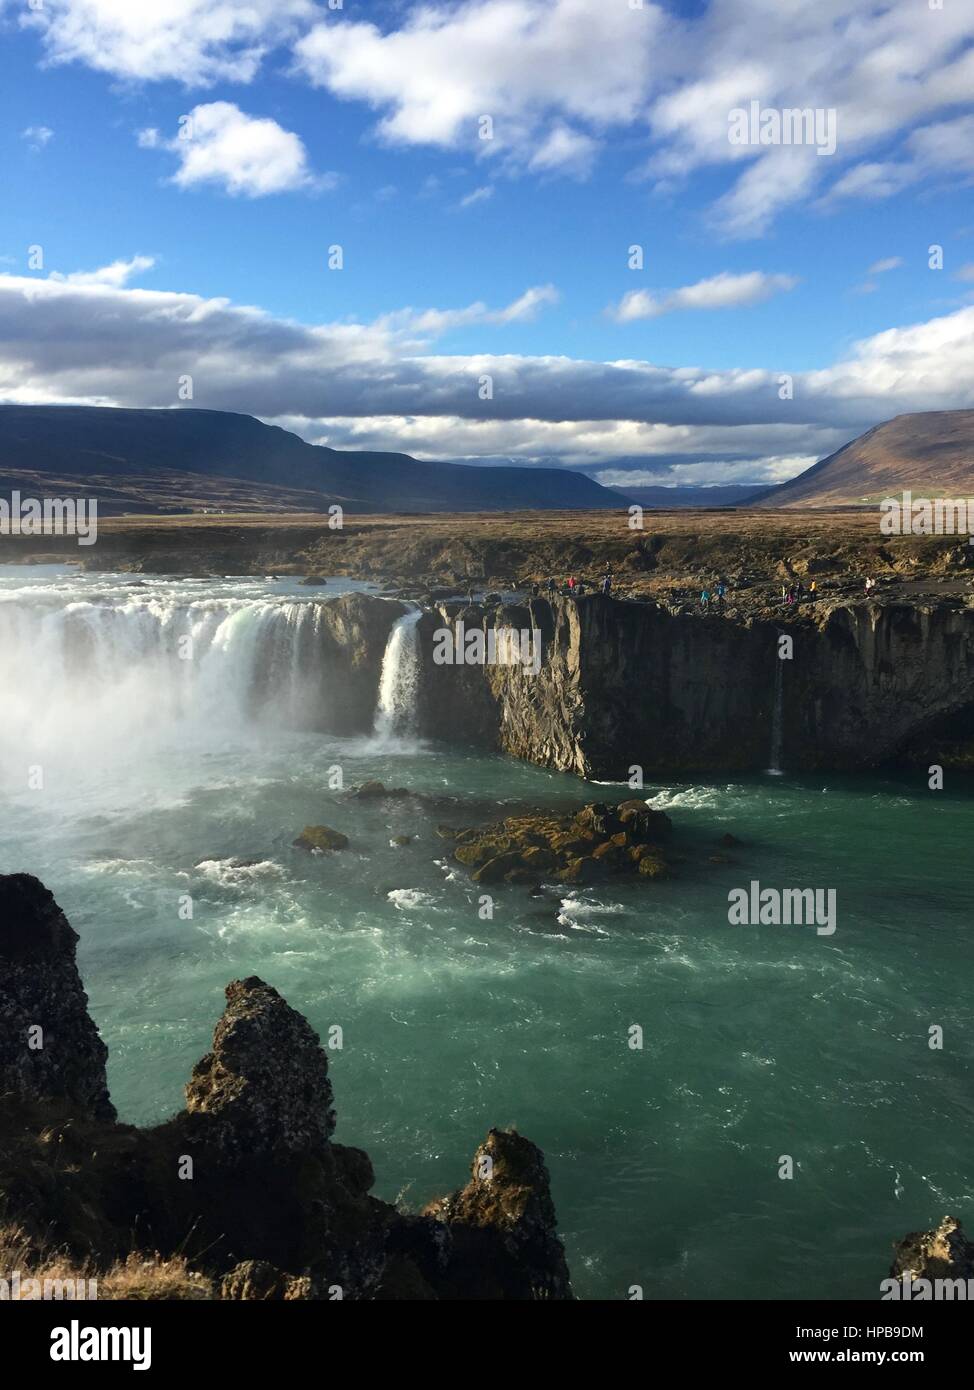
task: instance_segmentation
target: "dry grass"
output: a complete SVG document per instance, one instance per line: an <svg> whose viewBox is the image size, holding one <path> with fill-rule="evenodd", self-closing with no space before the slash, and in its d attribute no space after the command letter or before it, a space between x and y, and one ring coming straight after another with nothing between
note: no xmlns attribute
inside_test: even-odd
<svg viewBox="0 0 974 1390"><path fill-rule="evenodd" d="M73 1295L81 1282L90 1291L94 1288L98 1299L135 1301L208 1300L216 1297L214 1286L205 1276L191 1271L185 1259L178 1255L165 1260L157 1254L132 1253L123 1261L116 1261L106 1270L100 1271L89 1261L80 1262L61 1252L49 1251L37 1246L18 1225L0 1225L0 1279L10 1281L15 1272L20 1274L20 1299L31 1299L34 1286L26 1281L38 1281L52 1291L47 1296L64 1298L69 1287Z"/></svg>
<svg viewBox="0 0 974 1390"><path fill-rule="evenodd" d="M150 1256L132 1252L124 1262L117 1262L99 1278L99 1297L107 1299L142 1300L205 1300L216 1298L214 1287L206 1277L190 1270L184 1258L179 1256L163 1259L157 1255Z"/></svg>

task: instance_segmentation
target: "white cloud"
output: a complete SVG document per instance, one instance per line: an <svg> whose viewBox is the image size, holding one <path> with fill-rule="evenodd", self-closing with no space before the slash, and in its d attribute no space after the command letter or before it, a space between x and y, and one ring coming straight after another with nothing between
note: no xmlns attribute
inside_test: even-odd
<svg viewBox="0 0 974 1390"><path fill-rule="evenodd" d="M188 85L209 85L218 81L251 82L268 50L291 40L318 12L313 0L187 0L46 0L37 8L21 7L20 24L39 31L50 64L80 63L119 78L150 81L172 79Z"/></svg>
<svg viewBox="0 0 974 1390"><path fill-rule="evenodd" d="M375 23L350 19L317 23L295 45L296 66L312 82L340 97L368 102L380 115L378 131L389 141L501 153L508 169L585 174L607 134L624 127L652 148L645 172L668 187L705 165L728 166L736 180L713 209L720 230L738 237L762 235L781 211L816 195L829 177L841 180L839 196L875 196L916 176L923 159L915 141L905 176L896 158L883 165L862 162L869 149L889 143L918 122L971 102L974 89L974 12L957 4L935 13L922 3L863 6L860 0L710 0L699 14L685 18L648 1L641 10L600 0L431 0L382 31ZM728 139L730 112L754 100L766 108L835 111L839 146L834 158L821 158L817 146L733 146ZM965 132L960 127L931 134L941 160L964 160ZM492 117L494 140L478 141L478 119ZM859 160L858 172L843 169L848 160ZM957 156L945 152L953 139Z"/></svg>
<svg viewBox="0 0 974 1390"><path fill-rule="evenodd" d="M852 0L705 0L691 16L655 0L633 10L624 0L426 0L421 4L380 7L383 25L306 0L177 0L47 0L39 10L20 7L20 22L38 31L49 63L78 62L128 80L174 79L188 85L252 81L269 51L287 44L297 74L340 99L363 102L376 111L379 135L390 143L475 152L502 173L585 176L608 139L643 148L643 173L668 191L706 166L727 171L730 185L711 210L714 227L730 237L761 237L783 211L815 199L824 208L848 198L884 198L937 174L973 174L974 8L953 2L934 12L921 0L867 4ZM728 139L728 114L756 99L763 108L836 111L838 153L823 159L815 146L733 146ZM483 116L492 118L492 139L480 139Z"/></svg>
<svg viewBox="0 0 974 1390"><path fill-rule="evenodd" d="M906 141L902 158L898 161L857 164L840 178L823 201L826 205L848 197L859 197L877 200L893 196L926 178L949 175L974 175L974 114L921 127L911 133ZM974 82L974 68L970 79Z"/></svg>
<svg viewBox="0 0 974 1390"><path fill-rule="evenodd" d="M181 119L180 132L173 140L161 141L155 128L139 132L139 144L148 148L162 147L179 156L180 166L171 181L184 189L209 184L223 188L228 194L256 198L272 194L334 186L334 175L314 176L309 169L307 153L301 139L270 118L249 116L232 103L222 101L198 105Z"/></svg>
<svg viewBox="0 0 974 1390"><path fill-rule="evenodd" d="M605 486L620 488L660 486L708 486L737 483L765 483L770 485L790 480L813 465L822 455L804 455L759 457L745 460L709 459L705 462L667 464L661 468L603 469L595 473L596 480Z"/></svg>
<svg viewBox="0 0 974 1390"><path fill-rule="evenodd" d="M82 271L63 274L52 272L49 278L69 285L88 286L104 286L114 288L121 288L127 285L130 280L137 277L155 265L155 258L137 255L126 261L121 259L93 271Z"/></svg>
<svg viewBox="0 0 974 1390"><path fill-rule="evenodd" d="M59 279L0 274L0 398L23 400L83 400L133 406L175 406L181 376L193 376L196 407L248 412L283 423L302 422L301 433L354 443L381 437L384 445L433 456L515 456L525 460L611 466L622 456L684 462L705 451L717 462L821 456L859 432L899 412L974 407L974 304L923 323L893 328L857 343L849 355L821 370L794 374L794 400L779 399L779 374L787 362L764 369L713 370L691 365L663 366L640 360L597 361L511 354L444 355L429 348L436 336L464 323L503 325L522 321L555 295L551 287L536 287L500 309L406 310L368 324L334 323L307 326L220 299L118 286L132 272L109 269ZM482 401L477 387L485 372L494 379L493 400Z"/></svg>
<svg viewBox="0 0 974 1390"><path fill-rule="evenodd" d="M508 324L533 321L542 307L558 303L561 295L553 285L530 288L504 308L494 309L479 301L461 309L443 310L434 308L423 310L407 308L384 315L375 321L375 327L393 336L403 348L414 350L456 328L478 325L504 326Z"/></svg>
<svg viewBox="0 0 974 1390"><path fill-rule="evenodd" d="M896 256L878 260L870 266L867 272L868 275L884 274L903 266L904 262L901 257Z"/></svg>
<svg viewBox="0 0 974 1390"><path fill-rule="evenodd" d="M393 415L372 417L338 417L315 420L287 415L274 421L314 442L341 449L389 451L404 450L420 458L579 467L591 470L611 465L598 474L600 481L617 486L627 477L636 486L633 470L653 468L646 485L668 481L695 482L733 480L739 476L779 482L847 442L849 432L825 427L763 426L667 426L628 421L473 420L452 416L422 418ZM799 442L806 452L791 455L774 451ZM781 471L769 472L772 463Z"/></svg>
<svg viewBox="0 0 974 1390"><path fill-rule="evenodd" d="M637 120L645 113L654 41L663 34L666 21L660 6L648 1L642 9L595 0L464 0L459 4L425 4L408 12L402 27L384 33L373 23L350 19L318 23L294 46L297 67L311 82L342 98L362 100L383 113L378 130L391 143L477 148L486 155L498 149L545 172L564 167L576 172L594 151L594 137L578 125L600 130ZM479 141L479 119L487 115L493 122L493 139Z"/></svg>
<svg viewBox="0 0 974 1390"><path fill-rule="evenodd" d="M826 207L845 198L854 198L870 200L884 199L900 192L916 179L917 174L912 166L890 162L866 162L852 167L838 179L821 201L821 205Z"/></svg>
<svg viewBox="0 0 974 1390"><path fill-rule="evenodd" d="M252 80L269 50L292 44L296 70L339 97L367 102L380 114L379 132L391 142L470 148L485 156L500 154L505 170L586 175L607 133L619 128L651 137L647 171L665 187L706 165L727 165L738 177L713 210L718 228L735 237L761 236L782 210L818 195L827 176L838 175L823 204L851 197L885 198L934 171L971 170L970 116L953 117L912 136L898 156L877 162L865 156L921 120L970 102L974 84L974 17L969 6L951 5L936 13L920 3L863 7L859 0L822 0L813 6L790 0L710 0L698 15L681 18L650 0L640 9L592 0L436 0L408 9L386 29L300 0L156 0L150 5L122 4L119 0L47 0L41 9L21 12L20 22L39 31L49 62L79 62L129 80L174 79L189 84ZM727 138L728 113L752 100L778 109L800 105L837 111L840 147L836 160L819 159L815 148L732 147ZM477 120L487 114L494 122L493 140L477 141Z"/></svg>
<svg viewBox="0 0 974 1390"><path fill-rule="evenodd" d="M485 185L479 187L461 199L458 205L462 210L490 200L493 196L495 191L493 185Z"/></svg>
<svg viewBox="0 0 974 1390"><path fill-rule="evenodd" d="M902 257L889 257L875 261L867 270L867 277L885 274L902 267L904 262ZM874 293L880 288L874 279L868 278L855 287L853 293L862 294L869 294Z"/></svg>
<svg viewBox="0 0 974 1390"><path fill-rule="evenodd" d="M531 157L528 167L535 172L569 172L584 178L590 171L599 147L598 142L585 133L563 125L557 125L545 138L536 153Z"/></svg>
<svg viewBox="0 0 974 1390"><path fill-rule="evenodd" d="M21 132L22 138L26 140L34 150L43 149L54 136L54 131L45 125L29 126Z"/></svg>
<svg viewBox="0 0 974 1390"><path fill-rule="evenodd" d="M869 148L887 143L922 119L971 101L974 88L974 15L969 6L952 6L935 13L925 4L862 5L858 0L819 0L814 6L799 0L711 0L702 17L679 24L673 43L669 90L652 106L653 133L660 147L648 163L648 173L669 181L704 165L747 166L715 211L720 228L732 236L761 235L782 210L806 200L849 159L862 159ZM815 147L769 147L730 145L728 113L754 100L765 109L807 108L836 111L837 155L820 158ZM873 164L846 183L842 196L875 196L879 184L887 185L899 177L884 166Z"/></svg>
<svg viewBox="0 0 974 1390"><path fill-rule="evenodd" d="M643 290L634 290L626 294L617 306L610 308L610 315L619 323L655 318L668 313L684 310L703 310L733 308L763 302L780 292L792 289L798 282L794 276L753 271L739 274L724 272L691 285L660 294Z"/></svg>

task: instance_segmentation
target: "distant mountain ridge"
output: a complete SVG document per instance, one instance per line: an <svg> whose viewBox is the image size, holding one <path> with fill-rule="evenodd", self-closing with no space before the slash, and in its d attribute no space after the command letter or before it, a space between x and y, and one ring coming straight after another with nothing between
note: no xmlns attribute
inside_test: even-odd
<svg viewBox="0 0 974 1390"><path fill-rule="evenodd" d="M294 434L245 414L195 409L133 409L105 407L0 405L0 491L19 489L26 495L84 492L98 498L102 513L192 510L323 511L333 502L354 513L619 508L629 499L582 474L562 469L519 467L481 467L417 460L406 454L342 451L308 443Z"/></svg>
<svg viewBox="0 0 974 1390"><path fill-rule="evenodd" d="M878 505L883 498L911 490L915 497L974 497L974 409L903 414L871 429L793 479L754 496L747 505L788 508Z"/></svg>
<svg viewBox="0 0 974 1390"><path fill-rule="evenodd" d="M626 496L636 503L646 508L671 510L702 509L748 505L758 491L763 495L767 490L765 484L726 484L709 486L694 485L660 486L639 486L626 489Z"/></svg>

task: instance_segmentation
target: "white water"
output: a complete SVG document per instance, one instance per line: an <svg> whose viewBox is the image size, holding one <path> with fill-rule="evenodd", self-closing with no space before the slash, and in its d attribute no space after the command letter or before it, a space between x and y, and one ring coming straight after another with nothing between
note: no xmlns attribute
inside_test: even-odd
<svg viewBox="0 0 974 1390"><path fill-rule="evenodd" d="M418 627L423 611L415 608L400 618L391 631L384 654L374 726L376 735L383 739L407 740L416 737L418 691L421 666Z"/></svg>
<svg viewBox="0 0 974 1390"><path fill-rule="evenodd" d="M294 729L320 728L327 714L328 675L319 602L289 591L294 586L247 580L196 584L192 581L110 579L72 574L44 580L4 576L0 589L0 762L19 780L16 770L26 762L104 760L121 751L138 754L173 739L210 744L260 723Z"/></svg>

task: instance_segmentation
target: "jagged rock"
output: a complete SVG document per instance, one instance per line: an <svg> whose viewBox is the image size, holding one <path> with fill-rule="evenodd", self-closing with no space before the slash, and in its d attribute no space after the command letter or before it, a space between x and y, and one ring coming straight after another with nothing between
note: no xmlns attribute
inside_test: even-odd
<svg viewBox="0 0 974 1390"><path fill-rule="evenodd" d="M225 1299L422 1299L571 1297L541 1152L518 1136L490 1136L474 1163L479 1174L488 1155L494 1159L497 1184L489 1194L464 1189L433 1215L411 1216L370 1195L375 1174L364 1150L333 1143L334 1116L327 1058L309 1024L271 986L254 977L231 983L210 1051L195 1067L186 1090L187 1108L165 1123L143 1131L116 1122L104 1088L104 1049L89 1019L74 960L76 937L46 889L35 880L21 875L0 879L0 1020L13 1026L0 1032L0 1180L5 1218L23 1229L25 1243L62 1250L101 1275L120 1262L152 1270L144 1278L119 1277L112 1287L117 1297L209 1297L217 1287ZM71 1038L74 1070L55 1067L40 1074L47 1085L24 1084L19 1048L8 1041L37 1000L39 1007L57 1007L54 1036ZM192 1160L192 1181L183 1180L187 1160ZM133 1232L146 1252L132 1251Z"/></svg>
<svg viewBox="0 0 974 1390"><path fill-rule="evenodd" d="M491 1130L473 1159L471 1180L463 1190L429 1204L422 1214L449 1225L453 1252L450 1268L462 1262L461 1297L543 1299L567 1299L572 1297L569 1273L561 1242L556 1233L556 1216L550 1193L550 1181L541 1150L514 1131Z"/></svg>
<svg viewBox="0 0 974 1390"><path fill-rule="evenodd" d="M327 852L340 851L348 848L350 842L347 836L327 826L306 826L299 836L293 842L295 847L311 852Z"/></svg>
<svg viewBox="0 0 974 1390"><path fill-rule="evenodd" d="M76 935L50 893L36 878L26 874L0 876L0 1092L8 1091L31 1100L60 1100L76 1108L77 1114L107 1121L116 1117L109 1097L105 1067L108 1051L87 1011L88 1001L76 966Z"/></svg>
<svg viewBox="0 0 974 1390"><path fill-rule="evenodd" d="M226 986L227 1007L215 1030L212 1051L197 1063L186 1089L187 1113L205 1115L210 1123L206 1137L230 1155L270 1153L280 1149L295 1151L318 1149L326 1144L335 1126L327 1058L309 1024L271 987L255 976Z"/></svg>
<svg viewBox="0 0 974 1390"><path fill-rule="evenodd" d="M928 1279L974 1279L974 1244L965 1236L961 1224L956 1218L945 1216L933 1231L909 1234L894 1245L894 1258L889 1274L899 1279L905 1276L913 1280Z"/></svg>

